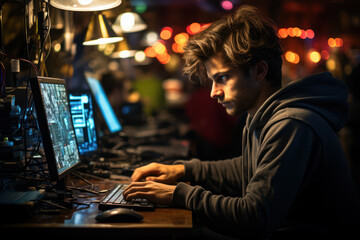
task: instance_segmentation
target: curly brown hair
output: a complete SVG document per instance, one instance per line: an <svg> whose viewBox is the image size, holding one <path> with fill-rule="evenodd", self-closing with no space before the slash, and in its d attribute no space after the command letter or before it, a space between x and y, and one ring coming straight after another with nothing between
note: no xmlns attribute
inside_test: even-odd
<svg viewBox="0 0 360 240"><path fill-rule="evenodd" d="M282 77L281 69L282 61L281 57L283 50L274 24L272 20L259 13L257 8L250 6L241 6L235 13L213 23L206 29L192 37L188 42L184 49L184 58L185 62L184 69L184 73L189 76L190 80L196 82L198 81L203 82L207 77L205 66L204 64L207 59L221 52L225 63L234 68L239 68L247 72L251 66L262 60L266 61L268 65L268 71L266 79L271 82L271 86L280 86Z"/></svg>

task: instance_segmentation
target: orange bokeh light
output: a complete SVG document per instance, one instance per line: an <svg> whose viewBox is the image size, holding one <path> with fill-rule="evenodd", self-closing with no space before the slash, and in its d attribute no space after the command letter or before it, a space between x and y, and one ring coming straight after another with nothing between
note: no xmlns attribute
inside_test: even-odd
<svg viewBox="0 0 360 240"><path fill-rule="evenodd" d="M170 56L166 51L165 53L157 55L156 57L161 64L167 64L170 60L171 57Z"/></svg>
<svg viewBox="0 0 360 240"><path fill-rule="evenodd" d="M329 47L333 47L331 48L336 47L336 43L334 38L330 38L329 37L328 42Z"/></svg>
<svg viewBox="0 0 360 240"><path fill-rule="evenodd" d="M172 50L177 53L183 53L184 51L183 46L177 43L173 43L172 46Z"/></svg>
<svg viewBox="0 0 360 240"><path fill-rule="evenodd" d="M167 40L171 38L173 32L172 28L168 27L164 27L161 31L160 34L160 38L165 39L163 40Z"/></svg>
<svg viewBox="0 0 360 240"><path fill-rule="evenodd" d="M278 33L281 38L286 38L288 35L287 29L286 28L282 28L278 30Z"/></svg>
<svg viewBox="0 0 360 240"><path fill-rule="evenodd" d="M288 36L293 37L295 36L294 28L291 27L287 29Z"/></svg>
<svg viewBox="0 0 360 240"><path fill-rule="evenodd" d="M301 33L301 29L297 27L294 27L293 30L295 38L296 37L300 37Z"/></svg>
<svg viewBox="0 0 360 240"><path fill-rule="evenodd" d="M195 22L193 23L188 26L187 27L186 29L188 33L192 35L197 33L201 31L202 29L201 25L199 23Z"/></svg>
<svg viewBox="0 0 360 240"><path fill-rule="evenodd" d="M285 59L289 62L295 64L299 63L300 59L300 58L298 54L290 51L287 51L285 54Z"/></svg>
<svg viewBox="0 0 360 240"><path fill-rule="evenodd" d="M152 58L156 57L157 54L156 53L153 47L147 47L144 51L144 52L147 57L151 57Z"/></svg>
<svg viewBox="0 0 360 240"><path fill-rule="evenodd" d="M160 42L155 42L153 45L154 50L156 53L157 54L162 54L166 52L167 50L164 44Z"/></svg>
<svg viewBox="0 0 360 240"><path fill-rule="evenodd" d="M175 35L174 39L176 43L181 44L179 45L184 45L187 41L189 39L189 35L186 33L180 33L176 35Z"/></svg>

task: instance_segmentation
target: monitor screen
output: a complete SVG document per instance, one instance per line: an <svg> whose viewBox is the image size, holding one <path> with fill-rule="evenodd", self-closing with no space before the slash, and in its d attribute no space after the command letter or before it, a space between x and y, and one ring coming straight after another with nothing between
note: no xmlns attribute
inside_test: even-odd
<svg viewBox="0 0 360 240"><path fill-rule="evenodd" d="M121 123L119 121L111 105L101 84L100 81L92 77L86 76L88 84L93 95L100 109L102 115L110 132L111 133L115 133L121 131L122 129Z"/></svg>
<svg viewBox="0 0 360 240"><path fill-rule="evenodd" d="M94 114L92 102L92 98L90 92L69 92L69 100L72 119L75 130L76 137L79 149L81 155L87 154L96 151L98 147L96 131L95 124Z"/></svg>
<svg viewBox="0 0 360 240"><path fill-rule="evenodd" d="M46 159L48 164L50 179L53 180L59 180L72 170L77 165L80 163L80 156L76 140L75 133L71 117L67 93L66 89L65 80L53 78L38 77L32 79L31 84L34 99L38 122L42 136Z"/></svg>

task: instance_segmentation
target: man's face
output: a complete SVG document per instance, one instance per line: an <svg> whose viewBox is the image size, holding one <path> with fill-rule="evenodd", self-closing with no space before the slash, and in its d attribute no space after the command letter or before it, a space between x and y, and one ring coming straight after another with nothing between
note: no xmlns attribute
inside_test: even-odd
<svg viewBox="0 0 360 240"><path fill-rule="evenodd" d="M210 96L215 99L226 108L227 113L232 116L238 115L246 111L252 116L256 111L256 102L260 93L260 84L256 80L254 76L255 75L253 69L250 69L250 74L248 75L239 69L234 69L224 64L220 53L206 60L205 65L208 77L212 80L212 87Z"/></svg>

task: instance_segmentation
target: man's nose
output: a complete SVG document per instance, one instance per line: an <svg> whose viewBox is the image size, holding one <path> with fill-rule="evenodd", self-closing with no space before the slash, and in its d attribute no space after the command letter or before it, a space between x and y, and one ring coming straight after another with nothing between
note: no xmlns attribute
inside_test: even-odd
<svg viewBox="0 0 360 240"><path fill-rule="evenodd" d="M216 82L213 82L211 92L210 94L211 98L218 98L223 96L223 91L218 85Z"/></svg>

